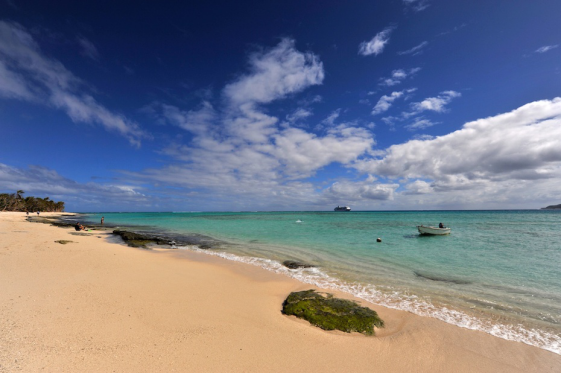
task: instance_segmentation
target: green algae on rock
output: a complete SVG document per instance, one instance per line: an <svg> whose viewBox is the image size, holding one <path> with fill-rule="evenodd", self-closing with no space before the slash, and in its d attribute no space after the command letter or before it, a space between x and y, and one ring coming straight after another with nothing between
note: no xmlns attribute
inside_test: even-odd
<svg viewBox="0 0 562 374"><path fill-rule="evenodd" d="M331 294L322 295L314 290L305 290L307 291L292 292L283 303L283 313L287 315L293 315L306 320L312 324L325 330L338 330L346 332L358 332L368 335L374 335L374 327L384 328L384 323L375 311L359 305L354 301L336 298Z"/></svg>

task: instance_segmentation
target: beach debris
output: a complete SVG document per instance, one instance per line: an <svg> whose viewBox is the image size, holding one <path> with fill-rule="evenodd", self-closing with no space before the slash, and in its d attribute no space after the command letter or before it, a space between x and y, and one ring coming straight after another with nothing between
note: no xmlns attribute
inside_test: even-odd
<svg viewBox="0 0 562 374"><path fill-rule="evenodd" d="M54 242L62 244L74 243L73 241L69 240L57 240Z"/></svg>
<svg viewBox="0 0 562 374"><path fill-rule="evenodd" d="M286 267L290 269L307 268L311 268L316 267L315 265L307 264L299 261L287 260L282 263L285 267Z"/></svg>
<svg viewBox="0 0 562 374"><path fill-rule="evenodd" d="M384 322L379 317L377 313L369 308L363 307L351 300L334 298L332 294L326 293L320 293L311 289L305 291L293 292L287 297L283 304L283 308L282 312L287 315L292 315L306 320L312 324L325 330L338 330L346 332L358 332L368 335L375 335L374 327L380 328L384 328Z"/></svg>

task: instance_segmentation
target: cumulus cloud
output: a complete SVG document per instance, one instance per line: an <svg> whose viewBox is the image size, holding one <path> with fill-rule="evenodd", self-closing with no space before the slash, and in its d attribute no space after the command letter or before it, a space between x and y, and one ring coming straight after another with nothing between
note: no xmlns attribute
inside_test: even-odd
<svg viewBox="0 0 562 374"><path fill-rule="evenodd" d="M409 195L421 195L430 193L434 191L433 187L432 187L431 183L421 180L416 180L412 182L405 185L405 190L404 194Z"/></svg>
<svg viewBox="0 0 562 374"><path fill-rule="evenodd" d="M427 110L432 111L439 112L443 112L446 110L445 106L451 102L454 98L462 96L461 94L455 91L442 91L437 97L431 97L427 98L420 102L412 103L411 106L415 113L419 113Z"/></svg>
<svg viewBox="0 0 562 374"><path fill-rule="evenodd" d="M419 68L413 68L408 70L400 69L399 69L392 71L391 76L387 78L381 78L381 82L380 85L389 86L393 86L401 83L408 77L413 75L422 69L418 67Z"/></svg>
<svg viewBox="0 0 562 374"><path fill-rule="evenodd" d="M543 46L539 48L534 52L538 53L544 53L550 50L554 49L558 47L558 45L550 45L546 46Z"/></svg>
<svg viewBox="0 0 562 374"><path fill-rule="evenodd" d="M359 54L365 56L374 54L375 55L382 53L384 48L390 39L390 35L393 29L392 27L389 27L375 35L369 42L362 42L359 46Z"/></svg>
<svg viewBox="0 0 562 374"><path fill-rule="evenodd" d="M285 117L283 121L267 112L267 104L293 96L313 85L321 84L324 74L322 64L318 57L311 53L298 51L293 40L285 39L271 49L264 49L250 56L249 72L241 75L222 89L222 107L213 108L209 101L196 108L188 111L168 104L153 104L149 109L167 123L180 127L194 135L186 144L174 143L161 152L175 160L175 164L160 168L149 169L136 173L123 173L127 177L142 183L165 184L213 194L214 198L235 194L265 201L282 201L285 193L296 199L300 196L309 204L313 204L316 199L313 185L302 181L312 176L320 169L334 163L345 166L370 151L375 142L371 132L353 122L343 123L339 121L340 110L336 110L322 122L321 135L297 128L313 114L307 107L300 107ZM316 98L299 102L305 106L320 100Z"/></svg>
<svg viewBox="0 0 562 374"><path fill-rule="evenodd" d="M557 184L559 189L561 148L560 111L560 98L529 103L511 112L466 123L463 128L450 134L427 140L413 140L403 144L394 145L386 150L386 155L380 159L357 162L356 167L363 172L384 176L390 178L422 179L433 180L433 189L441 191L478 188L508 181L532 181L548 179Z"/></svg>
<svg viewBox="0 0 562 374"><path fill-rule="evenodd" d="M0 21L0 96L7 98L23 100L48 105L65 111L74 122L83 122L93 124L98 124L110 131L116 132L124 136L134 145L140 146L140 139L147 136L135 123L124 116L113 112L101 105L91 96L80 92L85 83L64 67L62 63L43 54L39 46L30 34L19 24L4 21Z"/></svg>
<svg viewBox="0 0 562 374"><path fill-rule="evenodd" d="M400 51L396 54L401 55L410 55L408 54L416 55L420 54L423 48L427 46L429 44L427 41L423 41L423 42L410 49L404 51Z"/></svg>
<svg viewBox="0 0 562 374"><path fill-rule="evenodd" d="M410 93L415 91L417 89L414 88L401 91L397 91L393 92L389 95L383 95L379 100L373 109L371 114L376 115L386 111L391 107L393 102L398 99L402 97L406 93Z"/></svg>
<svg viewBox="0 0 562 374"><path fill-rule="evenodd" d="M401 185L394 194L395 199L392 205L380 204L379 209L385 206L395 209L411 209L417 206L426 209L488 209L540 207L560 199L561 127L561 111L560 98L532 102L510 112L466 123L460 130L439 137L421 136L402 144L394 145L385 150L384 154L376 158L357 161L353 166L360 172L395 182Z"/></svg>
<svg viewBox="0 0 562 374"><path fill-rule="evenodd" d="M337 201L344 201L348 204L352 204L356 202L363 202L373 200L393 200L395 191L399 186L399 184L392 184L376 183L369 178L367 180L358 182L348 181L341 181L333 183L330 187L323 191L323 198L330 202Z"/></svg>
<svg viewBox="0 0 562 374"><path fill-rule="evenodd" d="M250 57L250 73L242 76L234 82L227 85L223 91L226 98L235 106L251 103L268 103L274 100L279 99L289 94L299 92L311 85L321 84L324 78L323 64L316 55L308 52L303 53L296 50L294 40L285 38L275 47L269 50L255 53Z"/></svg>
<svg viewBox="0 0 562 374"><path fill-rule="evenodd" d="M394 101L404 95L402 91L396 91L391 93L393 94L389 95L383 95L379 100L373 109L371 113L371 114L375 115L383 112L388 110L391 106Z"/></svg>

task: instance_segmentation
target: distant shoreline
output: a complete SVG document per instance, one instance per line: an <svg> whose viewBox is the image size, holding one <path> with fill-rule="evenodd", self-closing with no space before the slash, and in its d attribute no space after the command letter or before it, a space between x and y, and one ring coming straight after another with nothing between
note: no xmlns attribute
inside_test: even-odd
<svg viewBox="0 0 562 374"><path fill-rule="evenodd" d="M332 210L295 210L271 211L267 210L263 211L250 210L246 211L230 211L226 210L224 211L219 210L215 211L103 211L95 212L91 211L87 212L76 212L73 214L89 214L120 213L174 213L178 214L185 213L287 213L304 212L339 214L343 212L335 212ZM464 212L462 211L471 212L493 212L516 211L530 211L555 210L559 208L546 209L549 207L543 208L517 208L513 209L509 208L503 209L434 209L422 210L418 209L414 210L354 210L344 213L365 213L382 212L386 213L395 212ZM63 215L66 212L62 212Z"/></svg>

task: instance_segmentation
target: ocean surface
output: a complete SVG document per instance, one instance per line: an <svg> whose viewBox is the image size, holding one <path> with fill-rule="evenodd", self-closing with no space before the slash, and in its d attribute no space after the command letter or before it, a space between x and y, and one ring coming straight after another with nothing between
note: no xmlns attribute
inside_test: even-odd
<svg viewBox="0 0 562 374"><path fill-rule="evenodd" d="M561 354L561 211L535 210L505 211L407 211L385 212L211 212L137 213L104 213L86 214L85 220L98 223L103 215L106 225L130 226L132 230L157 232L177 240L180 249L202 252L255 265L277 273L281 273L318 287L343 291L374 303L424 316L430 316L458 326L486 332L497 337L522 342ZM440 221L453 230L449 236L420 236L415 226L421 224L437 226ZM286 260L296 260L316 265L316 268L290 270L280 264Z"/></svg>

